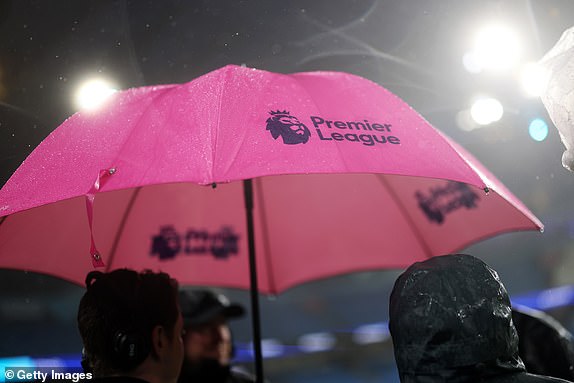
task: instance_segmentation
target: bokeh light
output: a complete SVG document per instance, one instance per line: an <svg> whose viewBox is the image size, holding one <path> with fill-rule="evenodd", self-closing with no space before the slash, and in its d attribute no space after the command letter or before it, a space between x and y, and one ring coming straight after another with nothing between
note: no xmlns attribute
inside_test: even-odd
<svg viewBox="0 0 574 383"><path fill-rule="evenodd" d="M274 339L270 338L271 339L261 339L261 349L263 357L268 358L274 358L282 355L284 351L284 347L282 343L278 339ZM251 345L251 349L253 350L253 345Z"/></svg>
<svg viewBox="0 0 574 383"><path fill-rule="evenodd" d="M390 335L387 322L381 322L379 323L375 323L363 325L359 327L354 331L353 335L353 339L355 343L365 345L363 344L368 344L381 342L388 339Z"/></svg>
<svg viewBox="0 0 574 383"><path fill-rule="evenodd" d="M316 333L308 334L301 336L298 340L298 344L300 348L303 352L319 352L331 350L334 346L336 342L335 338L332 334L325 332Z"/></svg>
<svg viewBox="0 0 574 383"><path fill-rule="evenodd" d="M473 103L470 110L470 114L472 118L477 124L482 125L487 125L500 120L502 118L504 111L502 104L497 99L493 98L480 98Z"/></svg>
<svg viewBox="0 0 574 383"><path fill-rule="evenodd" d="M81 109L94 109L101 105L105 100L117 91L116 87L106 80L102 79L93 79L85 82L79 87L77 93L76 91L75 100L76 106Z"/></svg>
<svg viewBox="0 0 574 383"><path fill-rule="evenodd" d="M536 141L542 141L546 139L549 133L548 124L541 118L535 118L530 122L529 127L529 133L530 137Z"/></svg>

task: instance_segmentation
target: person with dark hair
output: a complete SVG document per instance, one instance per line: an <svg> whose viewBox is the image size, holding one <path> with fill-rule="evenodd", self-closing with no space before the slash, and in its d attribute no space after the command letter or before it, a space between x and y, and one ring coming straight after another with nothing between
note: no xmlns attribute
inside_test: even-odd
<svg viewBox="0 0 574 383"><path fill-rule="evenodd" d="M242 317L245 313L243 306L229 301L224 295L215 293L209 290L196 290L192 291L180 290L180 305L184 321L185 334L184 339L184 361L178 383L248 383L255 382L255 378L246 372L230 365L234 352L233 342L231 330L228 325L228 320Z"/></svg>
<svg viewBox="0 0 574 383"><path fill-rule="evenodd" d="M83 368L91 371L96 382L125 382L176 383L183 359L183 323L178 301L178 283L167 274L148 271L139 273L129 269L120 269L107 273L96 271L90 272L86 278L86 291L80 302L77 317L78 327L83 343Z"/></svg>
<svg viewBox="0 0 574 383"><path fill-rule="evenodd" d="M512 311L509 296L497 273L480 259L465 254L453 254L430 258L423 262L416 262L397 278L390 297L389 316L389 329L391 334L399 376L402 383L469 382L500 383L517 383L568 382L561 379L527 373L519 356L518 335L512 320Z"/></svg>

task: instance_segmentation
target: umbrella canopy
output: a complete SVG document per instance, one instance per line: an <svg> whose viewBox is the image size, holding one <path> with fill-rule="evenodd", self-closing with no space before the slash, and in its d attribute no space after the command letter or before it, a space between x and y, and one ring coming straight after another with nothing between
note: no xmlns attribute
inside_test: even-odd
<svg viewBox="0 0 574 383"><path fill-rule="evenodd" d="M275 294L297 284L342 273L369 269L402 267L431 256L456 251L476 241L507 231L542 229L540 221L471 155L428 123L403 101L376 83L347 73L317 72L286 75L229 65L185 84L144 87L117 93L100 110L79 112L67 120L36 148L0 191L0 253L0 267L31 270L58 276L81 284L87 272L102 263L109 269L122 267L162 269L186 284L249 288L247 225L241 180L253 179L255 249L257 253L259 292ZM95 260L88 255L91 237L99 251Z"/></svg>

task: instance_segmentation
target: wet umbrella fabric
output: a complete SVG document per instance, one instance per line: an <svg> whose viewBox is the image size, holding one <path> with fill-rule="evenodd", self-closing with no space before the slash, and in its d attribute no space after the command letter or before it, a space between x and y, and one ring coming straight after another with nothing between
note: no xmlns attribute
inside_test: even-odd
<svg viewBox="0 0 574 383"><path fill-rule="evenodd" d="M228 65L185 84L142 87L117 93L99 110L78 112L56 129L36 148L0 191L0 267L30 270L54 275L80 284L94 266L162 269L185 284L253 288L255 279L259 293L278 293L294 285L338 274L363 270L404 267L417 260L454 251L482 239L507 231L542 229L540 221L471 155L428 123L402 100L373 82L351 74L335 72L312 72L287 75ZM253 189L246 211L244 195L253 181ZM257 259L257 277L253 261L249 270L248 254Z"/></svg>

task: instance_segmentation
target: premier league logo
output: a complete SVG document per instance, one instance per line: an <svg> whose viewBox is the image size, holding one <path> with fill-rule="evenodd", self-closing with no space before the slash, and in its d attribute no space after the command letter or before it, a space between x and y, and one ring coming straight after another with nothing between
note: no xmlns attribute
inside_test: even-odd
<svg viewBox="0 0 574 383"><path fill-rule="evenodd" d="M459 209L473 209L477 208L481 198L466 184L453 181L447 181L444 185L432 187L426 193L419 190L415 192L415 196L418 202L419 207L424 213L430 221L439 224L443 224L447 215Z"/></svg>
<svg viewBox="0 0 574 383"><path fill-rule="evenodd" d="M270 131L273 138L276 139L281 136L284 144L291 145L304 143L307 143L311 134L309 129L294 116L291 116L288 111L278 111L269 112L271 116L267 120L267 127L266 129Z"/></svg>

